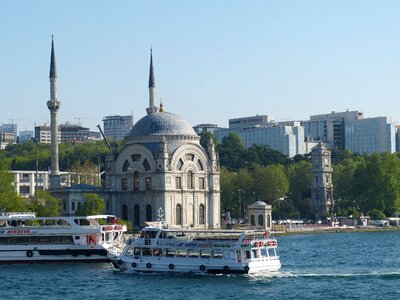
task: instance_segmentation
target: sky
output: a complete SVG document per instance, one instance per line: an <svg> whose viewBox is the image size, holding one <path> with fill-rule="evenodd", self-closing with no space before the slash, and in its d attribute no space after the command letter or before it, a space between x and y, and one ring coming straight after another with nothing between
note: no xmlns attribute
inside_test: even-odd
<svg viewBox="0 0 400 300"><path fill-rule="evenodd" d="M149 55L152 47L156 86L156 104L162 99L165 110L179 115L192 125L207 123L228 127L228 119L258 115L273 115L277 121L306 120L312 115L349 110L364 111L364 117L391 116L396 123L400 121L400 1L338 0L334 1L306 0L287 1L283 0L201 0L194 1L162 0L144 1L60 0L12 1L0 0L0 123L17 123L19 130L29 130L50 120L50 114L46 104L50 97L49 75L51 36L54 32L58 82L58 98L61 103L59 123L72 122L96 130L96 125L101 124L104 116L133 114L135 122L145 116L148 99Z"/></svg>

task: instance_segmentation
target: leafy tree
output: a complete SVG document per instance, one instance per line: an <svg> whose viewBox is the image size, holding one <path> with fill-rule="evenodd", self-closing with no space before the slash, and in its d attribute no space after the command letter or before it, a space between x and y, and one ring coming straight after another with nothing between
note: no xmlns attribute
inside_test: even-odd
<svg viewBox="0 0 400 300"><path fill-rule="evenodd" d="M311 195L311 172L310 172L312 165L308 160L300 160L296 163L293 163L287 167L287 173L289 181L289 201L294 205L295 209L299 211L300 215L310 218L312 215L311 203L310 199Z"/></svg>
<svg viewBox="0 0 400 300"><path fill-rule="evenodd" d="M251 167L257 164L263 166L274 164L287 164L289 161L288 157L279 151L271 149L269 146L253 144L252 146L244 151L244 159L247 166Z"/></svg>
<svg viewBox="0 0 400 300"><path fill-rule="evenodd" d="M280 165L271 165L263 167L259 166L254 169L253 174L254 184L253 189L258 199L266 201L271 204L272 203L283 197L288 193L289 183L284 171L284 167Z"/></svg>
<svg viewBox="0 0 400 300"><path fill-rule="evenodd" d="M92 162L87 160L86 160L82 163L79 161L75 161L69 170L69 171L71 175L71 182L75 184L83 184L100 185L98 174L99 171L97 166Z"/></svg>
<svg viewBox="0 0 400 300"><path fill-rule="evenodd" d="M79 205L75 213L76 216L82 216L95 215L102 214L104 210L105 204L104 205L104 200L101 198L96 194L85 194L83 195L85 202L81 205Z"/></svg>
<svg viewBox="0 0 400 300"><path fill-rule="evenodd" d="M216 144L217 146L217 140L215 136L215 135L210 132L206 131L202 131L200 134L200 143L203 148L206 149L208 148L208 143L209 139L213 139L212 140L215 146Z"/></svg>
<svg viewBox="0 0 400 300"><path fill-rule="evenodd" d="M29 206L29 210L36 212L37 216L42 217L52 217L61 215L61 203L60 199L53 197L49 192L41 190L37 190L37 195L32 198L30 203Z"/></svg>
<svg viewBox="0 0 400 300"><path fill-rule="evenodd" d="M385 214L381 211L377 209L372 209L372 210L368 212L368 216L369 216L371 220L382 220L386 219L386 218Z"/></svg>
<svg viewBox="0 0 400 300"><path fill-rule="evenodd" d="M220 164L227 167L227 169L237 171L243 166L244 162L243 155L245 150L242 139L238 134L234 132L230 132L227 136L223 138L222 143L217 145L217 151L219 152Z"/></svg>
<svg viewBox="0 0 400 300"><path fill-rule="evenodd" d="M13 185L13 174L9 173L4 164L0 164L0 210L7 212L20 212L27 211L26 203L17 193Z"/></svg>

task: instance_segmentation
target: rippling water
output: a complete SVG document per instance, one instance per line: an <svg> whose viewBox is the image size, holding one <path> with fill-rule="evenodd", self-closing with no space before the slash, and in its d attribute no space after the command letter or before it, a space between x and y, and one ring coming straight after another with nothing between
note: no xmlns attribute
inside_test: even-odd
<svg viewBox="0 0 400 300"><path fill-rule="evenodd" d="M0 299L7 299L139 299L315 299L400 299L400 232L346 233L287 236L278 238L282 270L273 276L215 275L128 274L115 272L111 264L66 264L12 265L0 265Z"/></svg>

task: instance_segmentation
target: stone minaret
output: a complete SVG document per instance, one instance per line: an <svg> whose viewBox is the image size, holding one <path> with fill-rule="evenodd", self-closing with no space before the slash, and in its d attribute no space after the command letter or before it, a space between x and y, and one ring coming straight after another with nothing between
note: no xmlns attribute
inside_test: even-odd
<svg viewBox="0 0 400 300"><path fill-rule="evenodd" d="M60 107L60 103L57 98L57 77L55 56L54 45L54 37L52 36L51 56L49 77L50 81L50 101L47 102L47 106L50 111L51 121L51 162L50 185L50 189L56 188L60 186L59 164L58 141L58 111Z"/></svg>
<svg viewBox="0 0 400 300"><path fill-rule="evenodd" d="M149 114L159 111L158 110L154 103L155 95L155 83L153 67L152 50L151 51L150 62L149 87L149 106L146 110L148 115Z"/></svg>
<svg viewBox="0 0 400 300"><path fill-rule="evenodd" d="M311 193L312 207L314 211L316 219L321 219L326 212L331 216L333 213L334 200L333 199L333 189L332 176L333 170L331 162L331 154L330 150L325 147L321 142L313 148L311 152L312 166L311 172L312 176Z"/></svg>

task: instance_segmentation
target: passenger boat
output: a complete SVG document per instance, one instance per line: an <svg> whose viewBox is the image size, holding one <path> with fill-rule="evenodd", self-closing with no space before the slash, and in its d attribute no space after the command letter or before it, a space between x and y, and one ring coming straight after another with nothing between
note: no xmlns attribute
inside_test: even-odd
<svg viewBox="0 0 400 300"><path fill-rule="evenodd" d="M79 262L104 262L109 261L107 255L108 251L112 251L116 246L122 242L122 235L126 230L126 226L117 224L117 219L111 215L74 216L66 217L62 216L58 217L36 217L34 213L21 213L12 212L0 215L0 263L57 262L63 261L68 262L72 261Z"/></svg>
<svg viewBox="0 0 400 300"><path fill-rule="evenodd" d="M277 241L268 237L268 232L263 232L252 230L201 230L179 229L169 229L161 221L157 227L152 224L142 229L140 236L129 241L120 254L109 253L109 257L116 268L122 271L141 272L178 272L222 274L234 273L253 274L268 273L278 271L281 266L277 251Z"/></svg>

